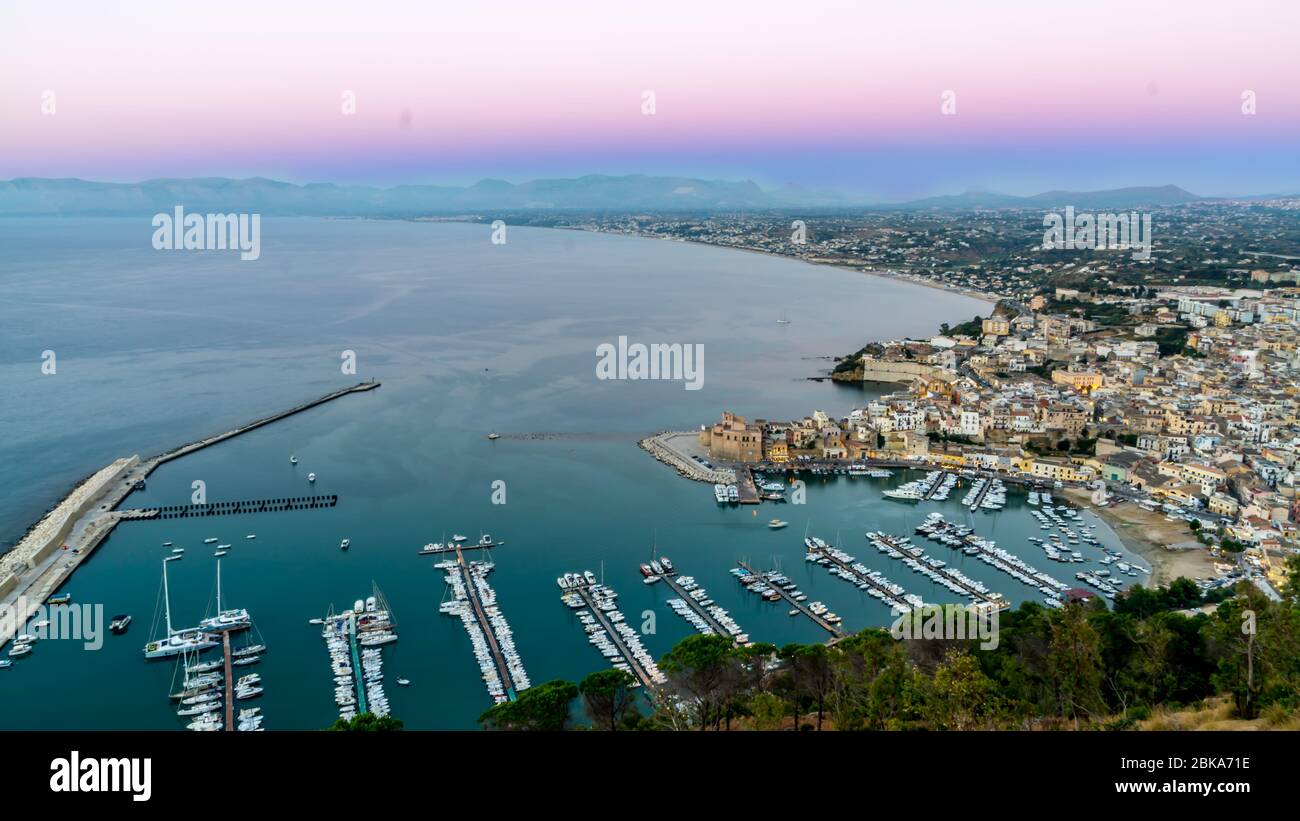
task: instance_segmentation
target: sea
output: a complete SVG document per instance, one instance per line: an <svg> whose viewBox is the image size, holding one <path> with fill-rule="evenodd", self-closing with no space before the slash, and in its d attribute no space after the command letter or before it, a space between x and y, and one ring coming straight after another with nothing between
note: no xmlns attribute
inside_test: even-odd
<svg viewBox="0 0 1300 821"><path fill-rule="evenodd" d="M458 534L499 540L490 579L532 682L580 678L607 665L561 598L556 576L588 569L618 591L621 610L656 658L693 630L666 605L672 591L643 583L638 565L662 554L698 582L759 642L823 641L821 628L745 591L728 571L740 561L781 570L855 630L891 622L887 607L803 558L805 532L830 540L929 602L957 602L957 597L869 547L866 530L908 533L933 509L967 523L1066 583L1103 554L1085 546L1088 565L1057 565L1026 540L1040 531L1019 489L1002 511L971 513L960 505L961 489L945 502L906 503L884 499L880 492L916 475L900 471L890 479L809 476L805 505L719 506L710 485L685 480L636 446L658 430L695 430L729 412L770 419L800 418L818 409L839 417L888 389L810 380L868 341L930 333L989 310L988 304L960 294L800 261L690 243L551 229L510 227L505 244L493 244L487 225L438 222L263 218L260 259L242 262L237 251L154 251L147 218L0 219L0 549L6 549L80 480L122 455L150 456L371 377L383 383L163 465L125 502L128 508L190 503L199 481L209 502L337 493L336 508L184 520L123 522L63 587L75 602L134 617L129 630L93 650L74 640L49 640L0 674L0 729L183 729L168 694L180 682L174 661L144 661L141 647L161 631L163 542L186 548L185 558L168 564L173 625L189 626L214 610L217 563L209 537L233 545L221 562L223 605L248 609L267 651L258 672L267 729L319 729L338 718L329 658L314 619L380 591L392 609L400 641L384 648L386 688L393 714L411 729L471 729L491 703L461 620L439 612L447 585L421 546ZM703 351L702 381L599 379L597 350L618 340L694 346ZM968 557L935 553L1017 602L1041 593ZM1121 549L1117 536L1086 512L1106 547ZM776 516L791 523L781 531L766 526Z"/></svg>

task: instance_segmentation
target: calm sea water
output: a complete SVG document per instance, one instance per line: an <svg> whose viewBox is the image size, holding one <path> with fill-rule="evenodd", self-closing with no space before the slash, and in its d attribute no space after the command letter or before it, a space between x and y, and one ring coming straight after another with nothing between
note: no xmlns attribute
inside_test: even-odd
<svg viewBox="0 0 1300 821"><path fill-rule="evenodd" d="M0 220L0 466L0 543L11 543L77 480L123 454L152 454L368 377L384 381L379 391L348 397L166 465L127 505L188 503L193 480L205 481L209 501L337 492L335 510L120 525L65 588L75 599L136 616L130 632L89 653L78 643L50 641L0 675L0 728L180 728L168 699L175 665L140 658L159 607L163 541L189 548L186 558L169 566L174 623L190 625L212 608L216 562L206 536L234 544L222 565L225 603L250 609L269 650L261 666L268 728L323 728L337 717L327 653L310 619L382 588L394 610L401 640L384 651L393 711L412 728L469 728L490 703L459 620L439 613L443 574L415 550L452 532L504 538L491 579L533 682L581 676L606 666L559 597L554 578L568 570L603 572L633 624L649 610L657 625L645 644L658 657L691 629L663 603L670 591L642 584L637 568L657 548L699 581L758 641L813 641L825 638L811 623L746 593L726 571L742 556L763 567L775 563L855 628L888 623L887 608L803 559L803 529L833 539L929 602L957 598L865 546L864 530L909 531L932 508L966 520L1066 582L1075 568L1047 563L1024 539L1039 531L1017 494L1004 512L968 516L956 501L908 505L881 499L880 490L905 478L813 480L804 507L719 508L709 486L683 480L636 448L636 440L653 430L694 428L728 410L771 418L846 412L871 393L804 379L867 339L930 333L941 322L963 320L988 308L967 297L782 259L686 244L547 230L511 229L507 246L492 246L486 226L302 219L265 219L261 260L241 263L233 253L152 251L147 220ZM704 389L688 392L677 382L599 381L595 348L622 335L636 341L704 345ZM1014 599L1037 598L1035 591L968 558L944 556ZM344 350L356 352L357 376L340 372ZM40 373L45 350L57 355L57 374ZM491 503L497 480L505 481L506 505ZM774 533L764 523L778 514L792 526Z"/></svg>

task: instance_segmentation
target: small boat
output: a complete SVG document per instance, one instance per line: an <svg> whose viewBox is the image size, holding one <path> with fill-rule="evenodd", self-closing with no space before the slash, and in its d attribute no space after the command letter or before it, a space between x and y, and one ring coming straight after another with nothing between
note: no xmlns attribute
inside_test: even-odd
<svg viewBox="0 0 1300 821"><path fill-rule="evenodd" d="M266 649L265 645L259 644L255 644L233 651L231 655L235 658L241 658L263 652Z"/></svg>
<svg viewBox="0 0 1300 821"><path fill-rule="evenodd" d="M226 556L229 551L219 550L214 553L214 557L220 558Z"/></svg>
<svg viewBox="0 0 1300 821"><path fill-rule="evenodd" d="M409 679L402 678L398 678L396 681L398 685L405 686L410 686L411 683Z"/></svg>
<svg viewBox="0 0 1300 821"><path fill-rule="evenodd" d="M62 593L48 598L46 603L51 605L68 604L71 602L72 598L70 594Z"/></svg>
<svg viewBox="0 0 1300 821"><path fill-rule="evenodd" d="M260 656L253 655L247 657L232 661L232 666L246 666L258 663L262 660Z"/></svg>
<svg viewBox="0 0 1300 821"><path fill-rule="evenodd" d="M788 522L775 518L769 522L768 527L774 530L783 528L787 526Z"/></svg>
<svg viewBox="0 0 1300 821"><path fill-rule="evenodd" d="M24 656L28 654L33 650L30 644L17 644L9 650L8 655L11 658L16 658Z"/></svg>
<svg viewBox="0 0 1300 821"><path fill-rule="evenodd" d="M296 464L299 462L298 461L295 455L291 455L289 460L291 464Z"/></svg>
<svg viewBox="0 0 1300 821"><path fill-rule="evenodd" d="M205 544L213 544L218 542L218 537L210 537L203 540Z"/></svg>
<svg viewBox="0 0 1300 821"><path fill-rule="evenodd" d="M313 472L308 474L308 481L313 484L316 480L316 474Z"/></svg>
<svg viewBox="0 0 1300 821"><path fill-rule="evenodd" d="M494 432L491 433L486 436L490 440L495 440L499 438L498 434Z"/></svg>
<svg viewBox="0 0 1300 821"><path fill-rule="evenodd" d="M173 548L172 551L173 555L179 556L184 554L186 548Z"/></svg>
<svg viewBox="0 0 1300 821"><path fill-rule="evenodd" d="M12 666L13 662L6 659L7 660L0 660L0 669L4 669Z"/></svg>
<svg viewBox="0 0 1300 821"><path fill-rule="evenodd" d="M163 543L164 548L165 547L169 547L173 546L173 542L169 541L167 541Z"/></svg>
<svg viewBox="0 0 1300 821"><path fill-rule="evenodd" d="M183 555L180 554L176 555L166 556L163 560L165 562L180 560L183 558Z"/></svg>
<svg viewBox="0 0 1300 821"><path fill-rule="evenodd" d="M252 540L257 538L256 534L250 534L246 536L247 541L248 540Z"/></svg>
<svg viewBox="0 0 1300 821"><path fill-rule="evenodd" d="M340 544L340 549L347 550L350 545L350 540L347 538L343 538Z"/></svg>
<svg viewBox="0 0 1300 821"><path fill-rule="evenodd" d="M125 632L133 618L128 614L113 615L113 617L110 623L110 631L116 634L120 634Z"/></svg>
<svg viewBox="0 0 1300 821"><path fill-rule="evenodd" d="M454 534L452 538L452 542L463 542L467 540L466 536L459 534Z"/></svg>

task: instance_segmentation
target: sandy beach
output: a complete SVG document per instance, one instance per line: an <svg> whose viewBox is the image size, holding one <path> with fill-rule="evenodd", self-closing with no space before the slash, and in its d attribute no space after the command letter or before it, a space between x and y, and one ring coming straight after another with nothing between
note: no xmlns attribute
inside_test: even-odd
<svg viewBox="0 0 1300 821"><path fill-rule="evenodd" d="M1181 576L1190 579L1215 577L1214 561L1208 550L1197 542L1186 522L1180 521L1171 522L1161 513L1149 512L1134 504L1126 502L1119 505L1099 508L1091 504L1088 490L1069 489L1061 492L1072 502L1097 514L1113 529L1127 548L1150 563L1152 574L1146 585L1150 587L1166 585ZM1187 546L1186 549L1168 549L1167 545Z"/></svg>

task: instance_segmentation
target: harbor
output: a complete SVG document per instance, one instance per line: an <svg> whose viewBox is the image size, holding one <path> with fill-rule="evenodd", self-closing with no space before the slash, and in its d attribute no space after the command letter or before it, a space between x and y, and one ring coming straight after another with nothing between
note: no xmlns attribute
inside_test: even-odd
<svg viewBox="0 0 1300 821"><path fill-rule="evenodd" d="M562 592L560 600L574 612L588 635L588 641L616 668L628 673L653 696L667 680L643 644L639 636L616 606L617 592L598 581L591 570L578 573L567 573L556 580Z"/></svg>
<svg viewBox="0 0 1300 821"><path fill-rule="evenodd" d="M745 646L751 643L749 637L727 611L708 597L707 591L690 576L680 576L671 561L664 557L653 561L659 565L659 573L655 572L655 566L642 565L642 571L647 580L657 578L676 594L677 598L668 600L668 606L689 622L700 634L728 636L738 645Z"/></svg>
<svg viewBox="0 0 1300 821"><path fill-rule="evenodd" d="M468 635L489 694L496 703L515 700L520 692L528 689L531 684L515 644L513 632L498 605L496 593L487 582L487 576L494 566L491 561L467 561L459 550L455 559L438 562L434 567L444 570L449 597L445 594L439 612L460 618Z"/></svg>
<svg viewBox="0 0 1300 821"><path fill-rule="evenodd" d="M900 561L914 571L960 595L964 595L974 600L982 611L1002 610L1010 607L1010 603L999 593L992 591L985 585L939 559L928 556L922 548L910 542L910 537L898 537L878 532L867 532L867 538L882 554Z"/></svg>
<svg viewBox="0 0 1300 821"><path fill-rule="evenodd" d="M899 613L905 613L924 607L925 603L920 596L907 593L903 587L893 582L878 571L872 570L861 564L852 556L817 537L805 537L807 552L805 557L807 561L824 566L834 574L854 585Z"/></svg>
<svg viewBox="0 0 1300 821"><path fill-rule="evenodd" d="M770 601L781 600L790 605L792 615L803 615L832 636L832 641L843 638L848 634L838 625L839 619L818 602L806 604L807 596L799 592L793 582L778 571L756 572L746 561L741 561L731 572L745 588Z"/></svg>
<svg viewBox="0 0 1300 821"><path fill-rule="evenodd" d="M381 717L389 715L391 710L384 684L382 647L397 641L396 624L386 599L376 586L369 597L357 600L352 607L337 614L332 606L324 617L310 620L312 625L321 625L321 635L329 655L334 684L334 698L340 719L350 720L360 714L368 713Z"/></svg>
<svg viewBox="0 0 1300 821"><path fill-rule="evenodd" d="M1057 599L1068 586L1048 574L1038 570L1010 552L998 547L994 541L976 535L970 526L957 525L946 520L941 512L932 512L916 530L920 534L967 554L975 556L981 561L1028 586L1036 588L1048 598Z"/></svg>

